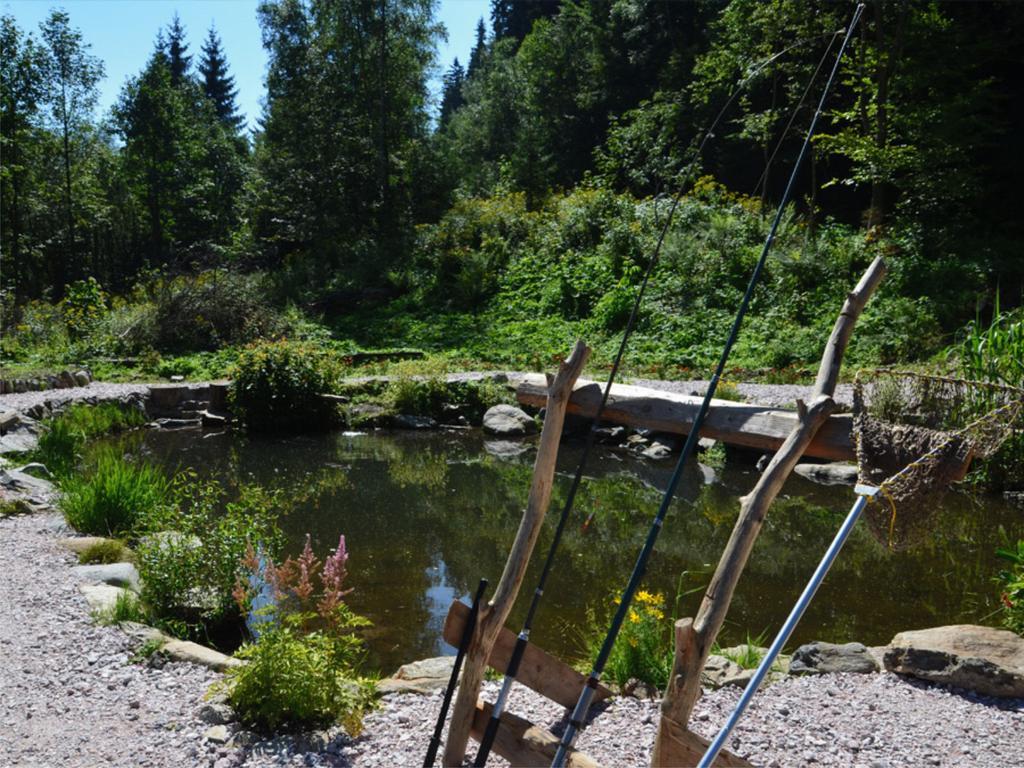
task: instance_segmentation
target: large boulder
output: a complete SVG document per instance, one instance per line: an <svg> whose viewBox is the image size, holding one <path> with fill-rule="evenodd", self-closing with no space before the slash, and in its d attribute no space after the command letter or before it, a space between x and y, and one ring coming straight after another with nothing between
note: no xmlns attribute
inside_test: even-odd
<svg viewBox="0 0 1024 768"><path fill-rule="evenodd" d="M483 430L489 434L500 436L520 436L535 432L537 428L536 422L527 414L517 407L506 404L498 404L488 409L483 418Z"/></svg>
<svg viewBox="0 0 1024 768"><path fill-rule="evenodd" d="M379 692L383 694L400 692L425 694L446 687L455 661L453 656L429 658L405 664L390 678L379 681L377 685Z"/></svg>
<svg viewBox="0 0 1024 768"><path fill-rule="evenodd" d="M862 673L867 674L879 671L879 666L867 648L860 643L853 642L842 644L835 644L823 642L815 642L801 646L794 652L790 667L790 674Z"/></svg>
<svg viewBox="0 0 1024 768"><path fill-rule="evenodd" d="M1024 639L1011 631L973 625L953 625L899 633L894 638L884 657L885 668L890 671L973 691L984 695L1015 698L1024 697Z"/></svg>

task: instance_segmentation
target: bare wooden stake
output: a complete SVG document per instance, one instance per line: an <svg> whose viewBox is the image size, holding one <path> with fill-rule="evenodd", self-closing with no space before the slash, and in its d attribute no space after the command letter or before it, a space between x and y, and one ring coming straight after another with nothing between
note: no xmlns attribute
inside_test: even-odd
<svg viewBox="0 0 1024 768"><path fill-rule="evenodd" d="M527 506L503 572L491 602L481 610L473 637L469 647L452 716L443 758L443 766L462 766L476 709L479 691L487 661L496 640L514 604L548 507L566 409L573 387L589 356L590 350L582 341L577 341L570 356L560 364L558 372L549 382L544 424L541 432Z"/></svg>
<svg viewBox="0 0 1024 768"><path fill-rule="evenodd" d="M886 272L885 262L879 256L870 266L856 287L847 297L825 349L810 405L798 403L799 419L796 426L779 449L750 494L741 499L740 514L694 621L684 642L678 642L673 670L662 706L662 716L652 758L652 766L686 766L694 763L692 756L679 748L678 729L686 727L700 691L701 673L728 611L735 589L771 504L812 439L836 408L833 398L843 355L856 322L868 300Z"/></svg>

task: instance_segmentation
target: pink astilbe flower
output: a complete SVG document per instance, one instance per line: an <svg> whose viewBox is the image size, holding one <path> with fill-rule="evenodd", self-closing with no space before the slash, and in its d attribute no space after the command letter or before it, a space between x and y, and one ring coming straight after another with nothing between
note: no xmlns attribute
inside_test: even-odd
<svg viewBox="0 0 1024 768"><path fill-rule="evenodd" d="M317 604L317 610L322 617L327 618L331 615L342 601L343 597L350 593L351 589L343 590L342 585L347 573L345 565L348 558L344 535L340 535L338 546L334 553L325 560L321 574L322 594Z"/></svg>

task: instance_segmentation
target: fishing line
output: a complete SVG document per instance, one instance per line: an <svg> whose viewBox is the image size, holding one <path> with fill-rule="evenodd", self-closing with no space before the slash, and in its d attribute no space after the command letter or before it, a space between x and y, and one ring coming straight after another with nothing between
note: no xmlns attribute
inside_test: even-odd
<svg viewBox="0 0 1024 768"><path fill-rule="evenodd" d="M686 440L681 454L633 570L594 665L565 729L551 768L561 768L565 763L568 751L582 726L613 646L642 578L683 472L685 464L695 447L705 418L743 321L773 242L794 184L848 43L865 7L862 2L856 8L794 166L770 229L738 310L717 366Z"/></svg>
<svg viewBox="0 0 1024 768"><path fill-rule="evenodd" d="M771 165L776 157L811 89L835 42L844 30L837 30L833 35L825 52L819 61L799 101L772 152L761 175L756 183L752 192L752 196L756 195L762 183L766 181Z"/></svg>
<svg viewBox="0 0 1024 768"><path fill-rule="evenodd" d="M529 641L533 621L554 563L555 557L578 491L588 459L595 443L596 434L629 340L635 326L649 280L659 259L663 244L683 195L681 190L674 198L658 237L655 247L642 279L597 409L592 420L585 444L562 510L536 587L531 600L524 623L506 668L505 676L475 758L474 767L481 768L485 765L500 725L500 719ZM690 175L702 156L704 148L727 111L748 83L768 65L790 50L811 40L820 39L820 35L799 41L762 61L748 71L721 108L698 144L689 163L678 176L684 181ZM659 216L656 197L654 203L655 221ZM589 526L592 516L584 524L584 530Z"/></svg>

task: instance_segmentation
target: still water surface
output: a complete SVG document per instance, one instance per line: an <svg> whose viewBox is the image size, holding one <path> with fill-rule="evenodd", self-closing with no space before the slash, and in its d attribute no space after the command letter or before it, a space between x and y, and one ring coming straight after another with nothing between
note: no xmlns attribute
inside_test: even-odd
<svg viewBox="0 0 1024 768"><path fill-rule="evenodd" d="M494 457L479 431L342 433L284 438L252 438L239 435L155 430L137 434L135 449L169 469L190 468L232 490L245 482L283 489L295 506L281 521L293 553L300 550L307 532L321 556L347 536L352 608L375 622L368 639L372 665L387 673L411 659L455 652L440 639L440 628L452 598L469 598L481 576L497 582L525 503L534 454L531 449L517 456ZM792 645L814 639L886 644L897 631L941 624L971 622L995 623L994 549L1001 541L1001 528L1014 537L1024 535L1024 513L1001 503L950 493L930 540L913 550L893 553L877 543L862 524L854 533L793 638ZM675 460L656 464L604 450L593 459L535 625L533 642L569 660L585 655L582 637L596 616L604 630L614 595L623 588ZM772 508L732 604L723 643L775 633L855 498L850 487L822 487L794 476ZM738 497L750 490L757 478L753 468L731 464L716 472L695 464L687 471L649 567L645 588L665 594L669 613L692 616L738 512ZM510 626L517 632L582 445L566 443L561 452L552 509Z"/></svg>

